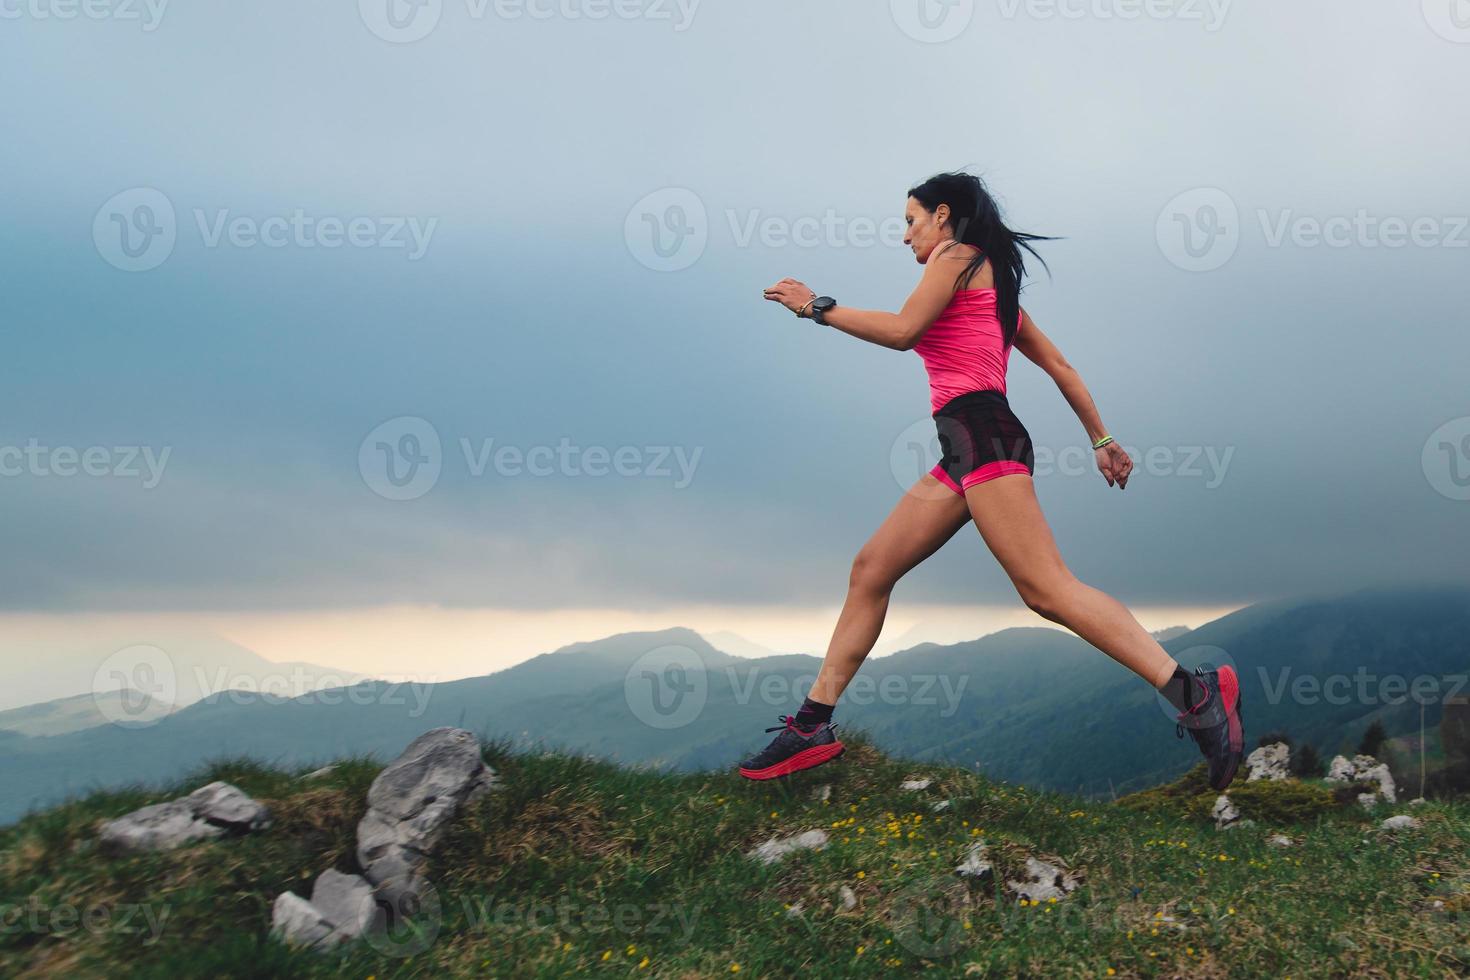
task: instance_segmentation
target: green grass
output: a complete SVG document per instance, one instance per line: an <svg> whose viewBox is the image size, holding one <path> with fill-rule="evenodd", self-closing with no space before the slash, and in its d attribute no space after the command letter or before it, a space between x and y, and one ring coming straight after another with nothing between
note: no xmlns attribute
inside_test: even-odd
<svg viewBox="0 0 1470 980"><path fill-rule="evenodd" d="M218 764L163 792L104 792L29 818L0 834L0 977L463 977L650 976L880 976L927 970L934 976L1319 976L1374 975L1441 977L1470 971L1470 843L1470 805L1437 802L1413 808L1423 829L1387 835L1358 807L1338 807L1310 821L1216 832L1206 821L1000 785L966 771L887 759L858 738L843 760L777 785L750 784L727 774L666 775L556 754L524 755L486 746L503 788L463 813L434 856L437 910L420 914L430 929L329 955L291 951L268 939L271 903L283 889L308 894L314 877L329 866L353 872L353 836L376 765L358 759L312 782L252 764ZM146 856L106 857L94 850L95 822L189 790L212 778L226 779L272 806L277 820L267 832ZM1079 890L1060 903L1024 908L989 885L970 886L952 874L970 842L982 837L1004 874L1030 853L1060 857L1084 876ZM831 834L831 845L765 868L743 854L766 838L815 828ZM1293 849L1270 848L1264 840L1279 831L1299 841ZM932 777L923 793L899 791L903 778ZM838 892L843 884L855 891L858 907L842 912ZM67 909L94 917L85 928L67 917ZM832 787L826 803L811 796L821 783ZM932 813L931 801L954 800L948 812Z"/></svg>

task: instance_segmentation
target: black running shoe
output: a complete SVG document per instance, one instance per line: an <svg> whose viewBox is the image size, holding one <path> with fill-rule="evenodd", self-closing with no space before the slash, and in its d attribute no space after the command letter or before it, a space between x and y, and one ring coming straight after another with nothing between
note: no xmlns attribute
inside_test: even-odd
<svg viewBox="0 0 1470 980"><path fill-rule="evenodd" d="M833 732L835 726L824 722L809 730L796 727L794 716L779 716L782 724L765 730L781 732L764 750L741 764L739 771L742 776L755 780L774 779L817 766L841 755L846 749Z"/></svg>
<svg viewBox="0 0 1470 980"><path fill-rule="evenodd" d="M1244 734L1237 675L1231 666L1214 667L1204 665L1195 669L1195 678L1205 689L1203 699L1187 711L1177 714L1176 736L1183 739L1186 728L1207 761L1210 787L1221 792L1232 782L1243 756Z"/></svg>

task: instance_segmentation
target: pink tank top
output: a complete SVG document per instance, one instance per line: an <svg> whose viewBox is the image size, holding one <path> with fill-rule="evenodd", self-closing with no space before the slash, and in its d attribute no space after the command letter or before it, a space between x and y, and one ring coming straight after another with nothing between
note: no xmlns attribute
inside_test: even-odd
<svg viewBox="0 0 1470 980"><path fill-rule="evenodd" d="M997 310L998 293L995 288L957 290L950 302L913 348L923 360L930 381L932 409L937 412L950 399L970 391L993 389L1005 394L1006 374L1010 347L1006 345Z"/></svg>

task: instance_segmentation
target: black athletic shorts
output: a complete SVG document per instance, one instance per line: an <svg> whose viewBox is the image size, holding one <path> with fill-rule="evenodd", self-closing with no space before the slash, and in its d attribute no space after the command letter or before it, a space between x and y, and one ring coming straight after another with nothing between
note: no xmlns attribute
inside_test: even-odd
<svg viewBox="0 0 1470 980"><path fill-rule="evenodd" d="M941 459L930 472L953 491L961 495L970 487L1001 476L1016 474L1032 475L1034 471L1034 450L1029 433L1011 410L1005 395L995 390L988 389L968 392L954 397L934 413L940 448Z"/></svg>

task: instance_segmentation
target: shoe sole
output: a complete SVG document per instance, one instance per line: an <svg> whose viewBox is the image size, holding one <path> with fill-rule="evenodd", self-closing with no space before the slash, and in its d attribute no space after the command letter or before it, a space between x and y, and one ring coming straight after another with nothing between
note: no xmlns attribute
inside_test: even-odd
<svg viewBox="0 0 1470 980"><path fill-rule="evenodd" d="M1219 683L1221 696L1226 708L1230 756L1229 767L1224 773L1218 785L1211 785L1215 790L1223 791L1232 783L1242 759L1244 742L1243 719L1240 702L1238 677L1230 666L1222 666L1219 670Z"/></svg>
<svg viewBox="0 0 1470 980"><path fill-rule="evenodd" d="M778 778L818 766L842 755L846 747L838 741L805 749L776 764L760 770L753 770L742 767L738 771L743 777L754 780L766 780Z"/></svg>

